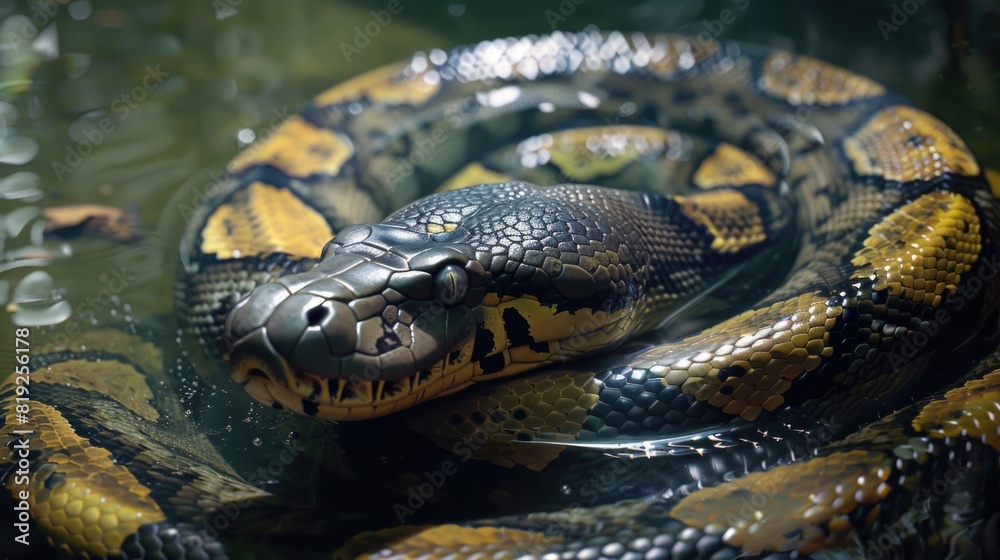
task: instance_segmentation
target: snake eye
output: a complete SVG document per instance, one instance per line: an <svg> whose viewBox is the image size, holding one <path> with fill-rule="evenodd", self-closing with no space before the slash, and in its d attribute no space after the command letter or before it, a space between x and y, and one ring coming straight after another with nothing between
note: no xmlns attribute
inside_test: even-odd
<svg viewBox="0 0 1000 560"><path fill-rule="evenodd" d="M449 307L455 306L464 300L469 290L469 280L467 272L462 268L453 264L449 264L442 268L437 274L435 278L434 297L445 305Z"/></svg>

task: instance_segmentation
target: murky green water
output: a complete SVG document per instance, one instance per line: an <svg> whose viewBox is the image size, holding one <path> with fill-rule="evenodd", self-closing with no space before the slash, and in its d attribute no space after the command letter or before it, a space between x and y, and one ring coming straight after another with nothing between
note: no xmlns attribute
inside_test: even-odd
<svg viewBox="0 0 1000 560"><path fill-rule="evenodd" d="M297 111L311 96L335 83L418 50L502 36L586 28L676 31L749 41L809 54L874 77L950 123L989 167L1000 168L1000 16L992 2L861 2L813 3L730 0L679 2L602 2L598 0L563 0L559 2L464 2L400 0L401 11L386 22L371 12L385 9L388 2L231 0L104 2L46 0L39 2L0 1L0 251L0 303L9 308L0 320L4 334L16 324L56 324L40 335L45 343L96 324L123 324L140 318L171 317L175 250L189 210L238 149L269 133L280 119ZM141 217L143 240L131 243L86 239L66 243L41 237L41 208L74 204L97 204L135 208ZM254 422L231 445L232 454L253 450ZM11 363L11 344L0 339L0 364ZM224 439L229 427L224 420L216 429Z"/></svg>

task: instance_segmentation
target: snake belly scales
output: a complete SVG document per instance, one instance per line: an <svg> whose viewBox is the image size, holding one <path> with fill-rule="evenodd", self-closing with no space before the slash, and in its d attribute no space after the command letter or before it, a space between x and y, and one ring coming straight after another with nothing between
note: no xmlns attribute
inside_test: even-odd
<svg viewBox="0 0 1000 560"><path fill-rule="evenodd" d="M235 379L260 402L350 427L400 418L414 444L460 455L430 478L447 505L430 497L419 512L403 490L370 511L348 512L347 496L370 493L363 475L328 474L354 481L318 499L278 499L240 475L179 411L159 346L135 333L97 327L65 345L35 348L31 367L32 451L25 459L18 454L14 375L2 386L4 453L0 459L12 508L27 487L32 527L62 557L189 558L259 557L478 558L989 557L996 552L1000 371L993 338L1000 285L995 273L1000 216L984 171L952 129L869 79L815 59L739 44L640 34L554 33L422 53L400 64L371 71L328 90L228 164L229 182L197 209L180 244L178 309L188 333L228 361ZM693 324L678 341L653 338L710 290L730 316ZM531 487L523 494L455 497L462 477ZM726 289L754 282L762 286L753 296L735 296ZM345 457L378 454L381 435L365 449L346 449ZM580 487L591 473L608 486ZM395 522L401 503L409 519Z"/></svg>

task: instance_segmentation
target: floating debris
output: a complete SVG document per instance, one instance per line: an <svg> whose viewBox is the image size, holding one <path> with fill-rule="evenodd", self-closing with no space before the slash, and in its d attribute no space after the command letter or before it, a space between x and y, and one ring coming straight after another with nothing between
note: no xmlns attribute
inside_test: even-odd
<svg viewBox="0 0 1000 560"><path fill-rule="evenodd" d="M46 222L45 233L66 237L81 235L91 235L109 238L131 243L142 238L138 208L134 207L119 208L111 206L92 204L82 204L47 208L42 211Z"/></svg>

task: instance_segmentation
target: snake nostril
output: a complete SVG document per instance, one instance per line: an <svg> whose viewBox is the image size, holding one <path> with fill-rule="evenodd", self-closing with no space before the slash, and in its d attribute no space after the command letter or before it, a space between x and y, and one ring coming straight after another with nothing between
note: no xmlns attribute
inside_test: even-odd
<svg viewBox="0 0 1000 560"><path fill-rule="evenodd" d="M329 316L330 311L324 306L318 306L307 311L306 316L309 325L314 326L318 325Z"/></svg>

